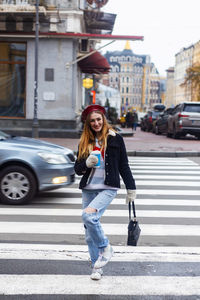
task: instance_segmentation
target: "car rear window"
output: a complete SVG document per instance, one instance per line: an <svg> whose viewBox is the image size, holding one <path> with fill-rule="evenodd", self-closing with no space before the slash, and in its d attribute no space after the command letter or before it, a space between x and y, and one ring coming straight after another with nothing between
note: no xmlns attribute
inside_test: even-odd
<svg viewBox="0 0 200 300"><path fill-rule="evenodd" d="M160 111L153 111L152 113L152 117L155 118L160 114Z"/></svg>
<svg viewBox="0 0 200 300"><path fill-rule="evenodd" d="M184 111L189 112L195 112L200 113L200 104L186 104L184 107Z"/></svg>

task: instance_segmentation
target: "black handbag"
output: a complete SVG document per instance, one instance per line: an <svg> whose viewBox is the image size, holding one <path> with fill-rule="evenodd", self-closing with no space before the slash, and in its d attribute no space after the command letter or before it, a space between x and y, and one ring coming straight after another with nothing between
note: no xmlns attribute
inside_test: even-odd
<svg viewBox="0 0 200 300"><path fill-rule="evenodd" d="M141 232L138 221L137 222L136 217L135 206L134 201L132 201L132 208L133 212L134 220L131 219L131 204L129 201L129 217L128 234L127 245L134 246L136 246Z"/></svg>

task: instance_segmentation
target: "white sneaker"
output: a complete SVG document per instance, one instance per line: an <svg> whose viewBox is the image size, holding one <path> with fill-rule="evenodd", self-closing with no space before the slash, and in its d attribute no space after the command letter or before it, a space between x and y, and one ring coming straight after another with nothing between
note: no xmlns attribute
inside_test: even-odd
<svg viewBox="0 0 200 300"><path fill-rule="evenodd" d="M103 274L103 270L101 268L97 269L94 269L93 267L92 273L90 277L92 280L100 280Z"/></svg>
<svg viewBox="0 0 200 300"><path fill-rule="evenodd" d="M97 260L94 265L94 268L97 269L101 268L107 264L113 255L114 252L113 249L110 244L109 244L99 256Z"/></svg>

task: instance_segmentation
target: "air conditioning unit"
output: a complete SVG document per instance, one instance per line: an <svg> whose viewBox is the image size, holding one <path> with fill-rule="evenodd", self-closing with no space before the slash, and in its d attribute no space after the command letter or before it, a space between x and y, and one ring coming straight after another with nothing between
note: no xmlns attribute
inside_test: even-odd
<svg viewBox="0 0 200 300"><path fill-rule="evenodd" d="M90 43L88 39L81 39L79 43L79 52L82 53L89 53L90 49Z"/></svg>

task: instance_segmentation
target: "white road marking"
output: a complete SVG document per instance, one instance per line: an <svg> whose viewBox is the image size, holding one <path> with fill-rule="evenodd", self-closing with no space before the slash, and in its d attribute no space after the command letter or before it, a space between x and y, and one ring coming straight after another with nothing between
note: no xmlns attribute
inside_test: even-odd
<svg viewBox="0 0 200 300"><path fill-rule="evenodd" d="M37 259L46 260L79 260L88 261L89 255L87 246L83 245L61 245L39 244L11 244L1 244L0 253L0 259L20 259L39 260ZM131 261L141 262L145 261L168 262L200 262L200 247L144 247L136 246L138 247L120 246L113 246L114 251L114 255L112 259L113 262L118 261L128 262Z"/></svg>
<svg viewBox="0 0 200 300"><path fill-rule="evenodd" d="M80 223L68 223L36 222L0 222L0 233L26 234L74 234L79 235L84 234L84 226ZM200 225L170 225L162 224L164 225L156 224L140 224L142 231L142 235L146 236L200 236ZM103 228L106 234L111 235L123 235L127 236L127 224L115 224L103 224Z"/></svg>
<svg viewBox="0 0 200 300"><path fill-rule="evenodd" d="M195 195L199 196L200 194L200 190L168 190L150 189L137 189L137 194L144 195L142 194L157 195L184 195L195 196ZM61 188L57 190L56 190L56 193L64 193L81 194L81 190L77 188ZM117 194L120 195L126 195L127 192L126 189L119 189ZM55 191L50 191L48 192L50 193L54 193Z"/></svg>
<svg viewBox="0 0 200 300"><path fill-rule="evenodd" d="M13 275L4 275L0 275L0 294L9 295L17 294L20 295L34 295L41 294L54 295L52 294L69 295L128 295L172 295L181 296L200 295L200 276L195 277L183 276L177 277L171 276L131 276L131 285L130 282L130 276L104 276L100 282L91 281L88 275Z"/></svg>
<svg viewBox="0 0 200 300"><path fill-rule="evenodd" d="M189 200L179 199L181 200L173 199L149 199L151 198L140 199L136 198L135 203L137 205L146 205L155 206L153 205L160 206L168 205L171 206L200 206L200 200ZM47 198L36 198L33 203L36 204L52 204L50 205L59 204L64 204L68 205L75 204L82 204L82 200L81 197L77 198L56 198L56 197L51 199ZM110 205L124 205L126 202L125 197L123 198L125 199L115 198ZM0 205L1 209L4 207Z"/></svg>
<svg viewBox="0 0 200 300"><path fill-rule="evenodd" d="M1 215L18 215L22 216L26 215L45 216L81 216L82 214L82 209L72 209L66 208L58 209L54 209L30 208L3 208L5 207L1 208ZM165 211L159 210L138 210L137 212L137 216L140 217L163 218L196 218L200 219L200 211L171 211L163 210ZM128 211L126 210L111 210L107 209L104 214L104 216L115 217L128 217Z"/></svg>

